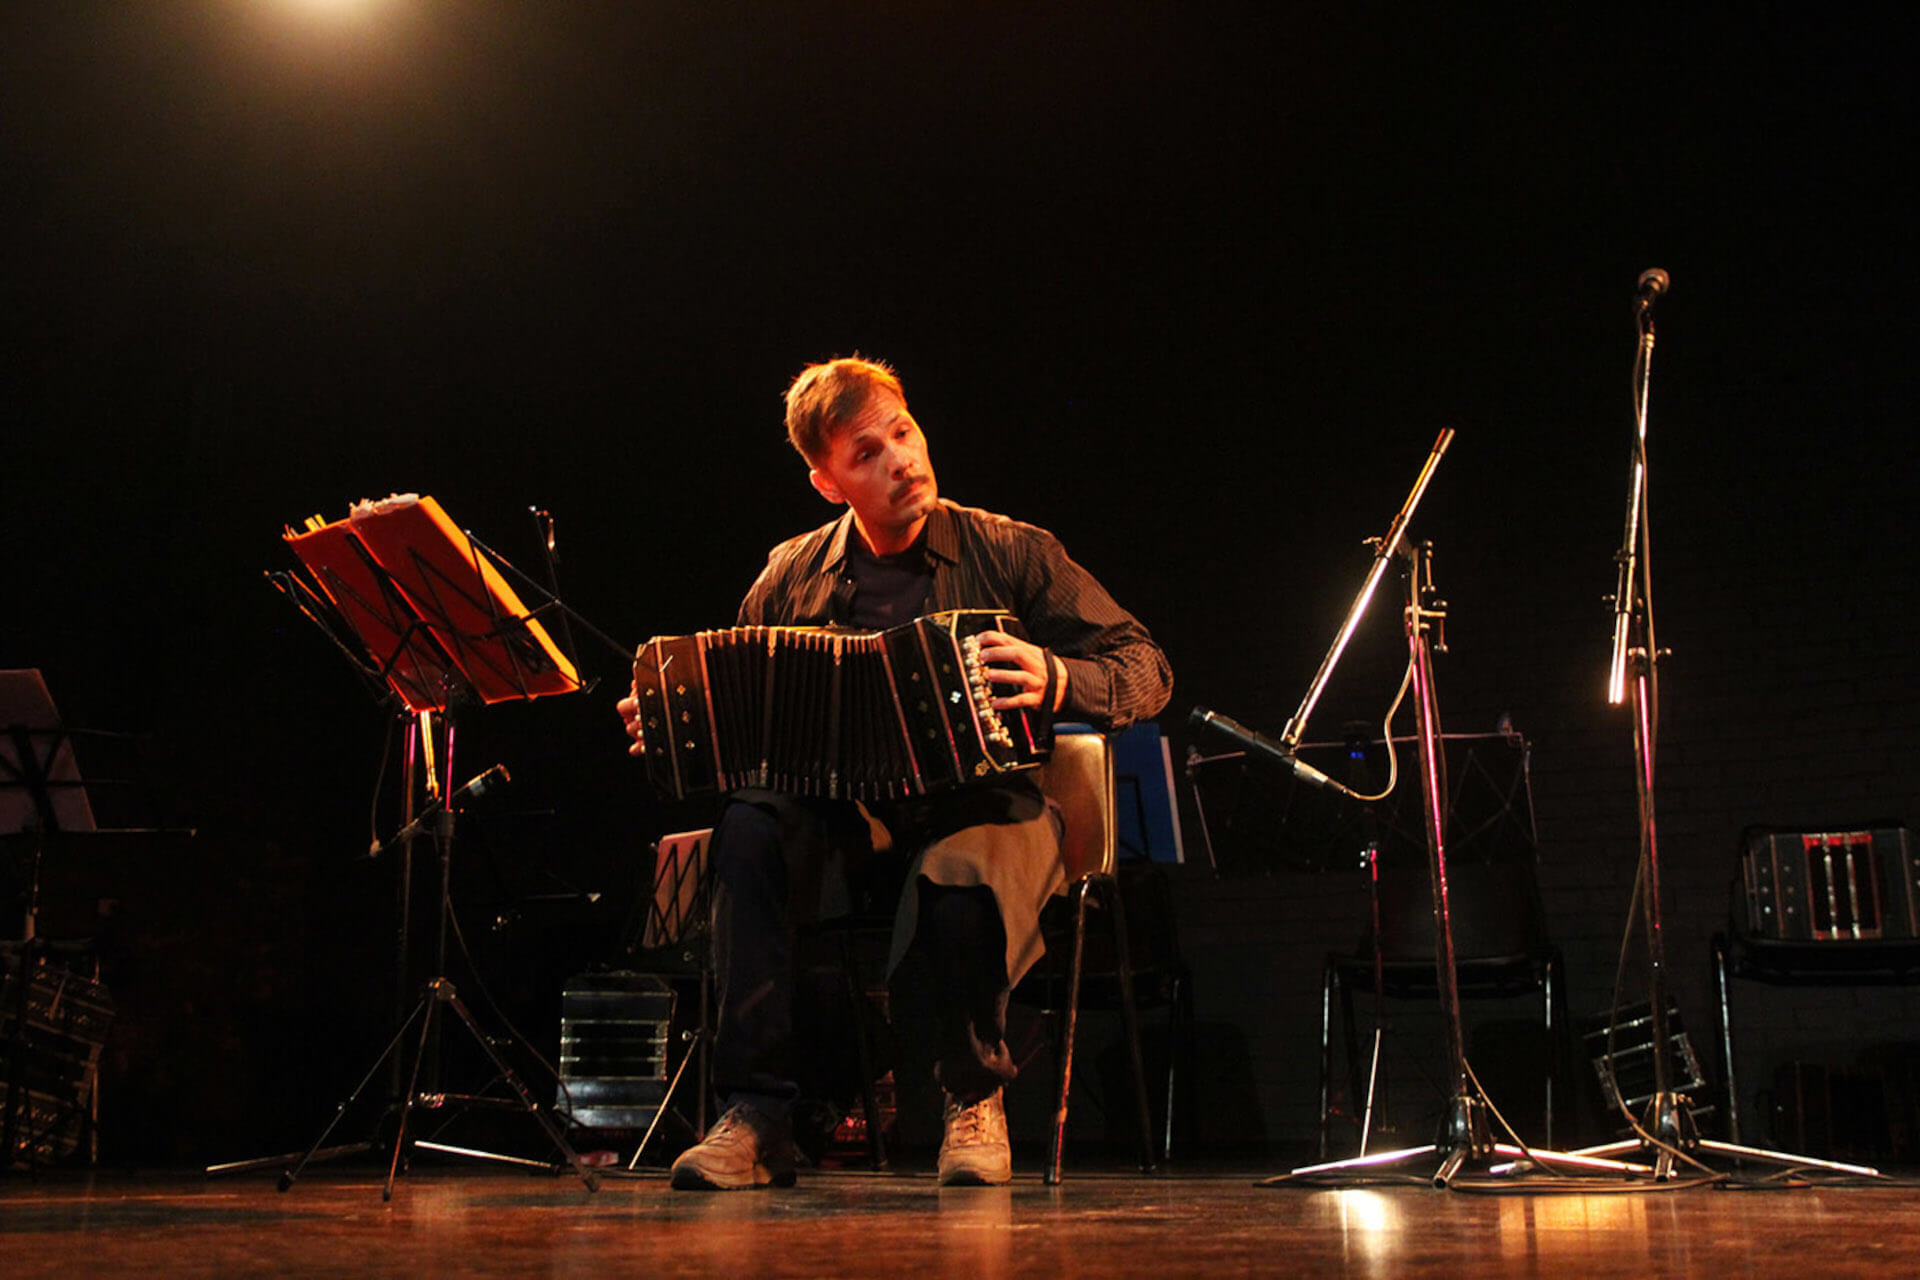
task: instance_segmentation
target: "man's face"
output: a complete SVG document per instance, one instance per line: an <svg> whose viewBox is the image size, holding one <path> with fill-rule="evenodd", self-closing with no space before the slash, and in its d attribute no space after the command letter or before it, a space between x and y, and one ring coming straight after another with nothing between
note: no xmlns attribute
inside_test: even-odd
<svg viewBox="0 0 1920 1280"><path fill-rule="evenodd" d="M828 501L849 503L872 550L883 554L904 549L917 536L924 520L937 504L937 487L923 433L899 396L887 388L876 388L859 414L832 435L826 456L809 472L812 483Z"/></svg>

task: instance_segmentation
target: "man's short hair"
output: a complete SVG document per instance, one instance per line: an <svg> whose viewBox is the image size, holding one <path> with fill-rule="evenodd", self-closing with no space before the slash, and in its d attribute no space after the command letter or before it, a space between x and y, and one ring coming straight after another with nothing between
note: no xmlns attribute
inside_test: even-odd
<svg viewBox="0 0 1920 1280"><path fill-rule="evenodd" d="M859 414L877 389L890 390L905 403L903 386L892 368L885 363L855 355L808 366L797 376L787 391L785 421L789 441L812 467L827 456L834 433Z"/></svg>

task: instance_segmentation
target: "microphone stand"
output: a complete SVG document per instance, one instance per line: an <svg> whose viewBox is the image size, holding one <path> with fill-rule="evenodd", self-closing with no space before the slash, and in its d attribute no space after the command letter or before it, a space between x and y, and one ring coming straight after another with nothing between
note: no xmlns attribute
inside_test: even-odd
<svg viewBox="0 0 1920 1280"><path fill-rule="evenodd" d="M1408 600L1404 616L1416 710L1421 777L1435 922L1435 964L1450 1063L1448 1110L1433 1144L1300 1167L1266 1180L1265 1185L1284 1185L1292 1181L1323 1182L1349 1172L1364 1172L1434 1154L1441 1160L1430 1178L1435 1187L1449 1188L1468 1161L1482 1162L1495 1153L1520 1158L1533 1154L1554 1155L1571 1167L1618 1172L1632 1168L1615 1161L1540 1152L1492 1141L1488 1104L1467 1067L1460 1015L1457 976L1448 905L1445 854L1446 785L1444 752L1430 658L1447 606L1433 596L1430 543L1407 547L1406 528L1455 432L1445 428L1438 437L1408 498L1377 545L1374 563L1298 709L1279 740L1269 739L1205 708L1194 708L1190 723L1226 735L1251 753L1285 763L1303 782L1348 790L1294 757L1310 715L1392 560L1404 558Z"/></svg>
<svg viewBox="0 0 1920 1280"><path fill-rule="evenodd" d="M1435 1141L1427 1144L1299 1167L1265 1182L1277 1186L1295 1180L1322 1184L1349 1172L1363 1174L1433 1155L1440 1159L1429 1179L1435 1188L1449 1189L1470 1162L1489 1174L1491 1157L1504 1155L1511 1161L1537 1158L1582 1171L1628 1172L1639 1168L1605 1158L1547 1151L1494 1140L1488 1116L1493 1110L1467 1062L1450 913L1445 840L1448 789L1444 751L1432 665L1433 651L1445 652L1443 626L1447 605L1435 597L1431 568L1431 543L1421 543L1404 551L1408 599L1404 615L1412 677L1424 827L1432 888L1435 935L1435 975L1445 1032L1449 1093Z"/></svg>
<svg viewBox="0 0 1920 1280"><path fill-rule="evenodd" d="M1285 765L1298 779L1316 787L1336 786L1327 776L1298 759L1296 752L1303 738L1308 718L1332 677L1333 671L1362 619L1381 580L1404 539L1406 529L1455 433L1451 428L1442 428L1405 502L1391 522L1387 534L1375 543L1375 559L1343 622L1299 706L1280 739L1269 738L1205 707L1195 707L1188 720L1194 729L1209 729L1232 740L1248 755ZM1230 755L1204 757L1189 749L1187 775L1206 841L1208 856L1217 876L1219 870L1200 800L1198 772L1201 765Z"/></svg>
<svg viewBox="0 0 1920 1280"><path fill-rule="evenodd" d="M1289 754L1298 747L1304 736L1308 717L1330 681L1334 668L1360 622L1381 579L1404 541L1406 529L1455 433L1451 428L1444 428L1437 438L1403 506L1393 519L1386 535L1378 542L1374 562L1339 631L1292 719L1288 723L1280 740Z"/></svg>
<svg viewBox="0 0 1920 1280"><path fill-rule="evenodd" d="M1651 358L1655 342L1653 304L1671 286L1667 272L1654 267L1640 276L1635 308L1639 336L1634 375L1635 423L1630 462L1629 496L1614 599L1613 645L1608 677L1608 701L1613 705L1627 704L1633 723L1639 847L1639 900L1646 945L1654 1091L1638 1120L1628 1115L1635 1137L1582 1150L1579 1154L1608 1156L1637 1152L1652 1162L1655 1180L1670 1180L1680 1159L1705 1169L1693 1153L1702 1151L1796 1167L1808 1167L1868 1177L1883 1176L1873 1168L1706 1139L1698 1134L1688 1098L1675 1089L1672 1067L1667 980L1655 814L1655 763L1658 726L1658 663L1666 655L1655 642L1650 555L1647 440Z"/></svg>

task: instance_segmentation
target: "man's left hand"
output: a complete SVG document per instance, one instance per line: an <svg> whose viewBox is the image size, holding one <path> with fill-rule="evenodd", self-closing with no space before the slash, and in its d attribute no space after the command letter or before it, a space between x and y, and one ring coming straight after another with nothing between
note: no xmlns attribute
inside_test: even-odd
<svg viewBox="0 0 1920 1280"><path fill-rule="evenodd" d="M996 693L991 705L998 710L1041 707L1049 681L1047 665L1050 657L1044 649L1025 640L1000 631L990 630L979 633L981 659ZM1054 693L1051 711L1058 711L1064 703L1067 681L1065 666L1060 658L1052 656Z"/></svg>

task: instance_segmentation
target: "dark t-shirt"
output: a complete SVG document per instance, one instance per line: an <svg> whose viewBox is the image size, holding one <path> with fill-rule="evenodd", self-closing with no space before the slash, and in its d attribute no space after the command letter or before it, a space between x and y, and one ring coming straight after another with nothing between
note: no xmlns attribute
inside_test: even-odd
<svg viewBox="0 0 1920 1280"><path fill-rule="evenodd" d="M920 538L903 552L877 556L862 546L850 545L844 569L854 592L849 623L859 629L884 630L913 620L923 614L933 583L933 570L926 557L924 529Z"/></svg>

